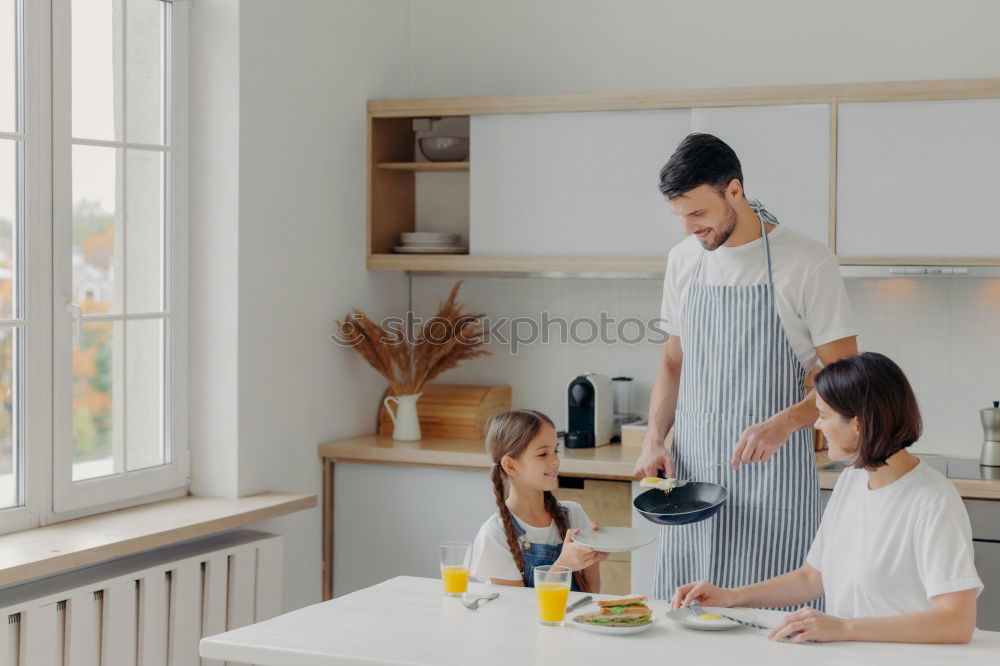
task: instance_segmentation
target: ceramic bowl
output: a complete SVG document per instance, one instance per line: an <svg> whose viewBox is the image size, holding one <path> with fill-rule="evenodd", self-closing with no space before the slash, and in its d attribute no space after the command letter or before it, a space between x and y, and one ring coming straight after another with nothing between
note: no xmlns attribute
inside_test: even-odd
<svg viewBox="0 0 1000 666"><path fill-rule="evenodd" d="M464 161L469 155L469 139L465 137L424 137L419 139L420 152L430 161Z"/></svg>

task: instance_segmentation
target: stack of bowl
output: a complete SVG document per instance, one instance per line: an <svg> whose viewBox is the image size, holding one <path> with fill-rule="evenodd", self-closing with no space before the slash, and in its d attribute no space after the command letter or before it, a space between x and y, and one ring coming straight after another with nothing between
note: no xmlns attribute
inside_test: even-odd
<svg viewBox="0 0 1000 666"><path fill-rule="evenodd" d="M434 254L464 254L468 252L468 246L463 244L462 234L437 232L411 232L401 234L400 239L401 244L394 247L396 253L410 253L417 254L421 253Z"/></svg>

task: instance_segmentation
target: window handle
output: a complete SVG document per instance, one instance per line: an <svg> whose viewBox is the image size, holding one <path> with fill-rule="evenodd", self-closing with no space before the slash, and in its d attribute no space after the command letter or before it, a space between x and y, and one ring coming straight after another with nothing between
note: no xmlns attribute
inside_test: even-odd
<svg viewBox="0 0 1000 666"><path fill-rule="evenodd" d="M66 307L68 312L72 315L74 328L73 339L74 346L79 347L81 343L82 321L82 309L80 305L74 302L68 302Z"/></svg>

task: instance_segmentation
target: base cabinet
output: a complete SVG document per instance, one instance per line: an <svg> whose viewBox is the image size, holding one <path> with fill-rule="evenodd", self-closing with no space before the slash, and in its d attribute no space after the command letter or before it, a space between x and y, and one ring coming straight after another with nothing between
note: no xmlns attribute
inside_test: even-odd
<svg viewBox="0 0 1000 666"><path fill-rule="evenodd" d="M565 478L560 480L561 486L579 486L577 487L560 487L554 493L560 501L574 501L580 503L592 521L603 527L618 526L628 527L631 522L631 484L627 481ZM601 592L606 594L621 595L628 595L632 592L631 581L631 553L611 553L606 561L601 563Z"/></svg>

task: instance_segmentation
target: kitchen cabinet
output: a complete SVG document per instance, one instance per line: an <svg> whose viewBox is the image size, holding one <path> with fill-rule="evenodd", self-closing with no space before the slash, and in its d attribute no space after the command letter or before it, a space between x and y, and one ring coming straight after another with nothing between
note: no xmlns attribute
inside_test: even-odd
<svg viewBox="0 0 1000 666"><path fill-rule="evenodd" d="M1000 226L995 223L995 207L991 195L1000 177L1000 164L995 157L1000 151L1000 99L971 99L963 100L891 102L840 104L838 114L837 254L852 257L985 258L996 264L1000 257Z"/></svg>
<svg viewBox="0 0 1000 666"><path fill-rule="evenodd" d="M783 86L642 92L369 101L367 260L368 269L489 275L662 276L667 250L681 234L656 190L656 174L681 138L691 130L715 132L730 141L743 159L748 194L763 201L785 223L834 248L844 265L1000 265L1000 228L989 224L988 193L998 170L991 159L1000 145L1000 78L986 79ZM431 118L470 123L470 161L431 164L416 159L413 120ZM468 208L471 255L393 254L400 233L422 228L462 232L462 208Z"/></svg>
<svg viewBox="0 0 1000 666"><path fill-rule="evenodd" d="M1000 629L1000 542L974 539L973 543L977 570L984 585L984 589L977 601L977 624L978 628L996 631Z"/></svg>
<svg viewBox="0 0 1000 666"><path fill-rule="evenodd" d="M439 577L437 543L452 540L473 542L480 527L497 509L488 472L424 467L339 463L335 467L333 485L334 566L333 579L333 596L341 596L399 575ZM584 479L568 479L569 485L581 487L558 488L555 493L559 499L580 502L593 520L602 525L628 526L630 517L630 482L624 481ZM614 554L602 564L602 591L622 595L629 593L630 568L629 553Z"/></svg>
<svg viewBox="0 0 1000 666"><path fill-rule="evenodd" d="M497 509L488 472L419 467L338 463L334 471L333 496L334 555L333 596L340 596L400 575L440 577L437 544L448 540L473 541L481 524Z"/></svg>
<svg viewBox="0 0 1000 666"><path fill-rule="evenodd" d="M470 198L469 229L471 255L606 255L663 256L684 237L680 223L671 215L657 187L657 173L690 129L690 111L676 110L491 115L473 116L469 135L474 157L470 175Z"/></svg>
<svg viewBox="0 0 1000 666"><path fill-rule="evenodd" d="M784 224L827 246L830 242L830 195L831 113L829 104L752 106L691 109L691 131L716 135L732 147L740 159L745 180L744 187L748 197L759 200Z"/></svg>
<svg viewBox="0 0 1000 666"><path fill-rule="evenodd" d="M645 531L656 538L653 543L645 547L632 552L631 571L632 592L652 598L653 594L652 584L659 550L658 546L661 530L661 526L655 524L643 517L632 506L631 511L632 516L631 527ZM633 481L630 486L632 500L647 489L640 487L638 482Z"/></svg>
<svg viewBox="0 0 1000 666"><path fill-rule="evenodd" d="M1000 501L972 500L966 499L964 503L968 512L972 531L976 568L985 588L977 599L977 626L982 629L1000 630Z"/></svg>
<svg viewBox="0 0 1000 666"><path fill-rule="evenodd" d="M619 526L628 527L631 522L631 484L626 481L568 478L560 478L560 487L553 492L560 501L569 500L581 504L591 519L602 527ZM610 553L608 559L601 563L601 593L627 596L631 592L631 553Z"/></svg>

